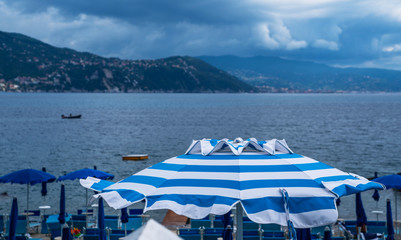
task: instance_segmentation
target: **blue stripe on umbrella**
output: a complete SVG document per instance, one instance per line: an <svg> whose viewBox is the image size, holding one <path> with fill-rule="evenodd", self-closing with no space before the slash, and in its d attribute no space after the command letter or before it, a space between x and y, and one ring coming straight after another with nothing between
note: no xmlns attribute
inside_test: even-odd
<svg viewBox="0 0 401 240"><path fill-rule="evenodd" d="M179 170L185 172L225 172L236 173L243 172L241 173L252 172L299 172L303 171L316 170L332 169L334 168L322 163L292 164L294 165L256 165L258 166L251 165L231 166L199 165L172 164L171 164L162 162L148 168L151 169L177 171Z"/></svg>
<svg viewBox="0 0 401 240"><path fill-rule="evenodd" d="M241 181L240 185L238 181L231 180L201 179L167 179L160 177L135 175L123 180L119 183L129 183L136 182L134 183L144 184L156 187L185 186L190 187L194 187L203 186L225 188L242 190L258 188L267 188L290 187L303 187L322 188L321 181L322 183L322 179L326 182L333 181L333 180L340 181L338 180L357 179L354 177L332 177L325 179L323 178L318 178L317 180L309 179L271 179L251 180L247 180ZM102 186L95 186L92 188L103 189L114 183L109 182L102 188ZM105 180L98 183L99 184L106 184Z"/></svg>
<svg viewBox="0 0 401 240"><path fill-rule="evenodd" d="M182 205L191 200L191 204L201 208L208 208L216 204L231 206L239 200L237 199L211 195L209 196L205 195L198 197L195 195L183 195L165 194L163 195L154 195L147 198L148 202L147 204L149 208L155 203L159 201L172 201ZM291 201L289 202L289 206L291 209L291 213L298 213L314 211L322 209L331 209L335 211L336 207L332 197L311 197L307 198L295 197L291 197ZM282 203L282 197L266 197L262 198L243 200L242 202L248 213L251 214L266 210L273 210L277 212L285 212L283 205L279 205Z"/></svg>
<svg viewBox="0 0 401 240"><path fill-rule="evenodd" d="M10 214L9 227L9 240L15 240L16 238L15 233L16 235L16 230L18 218L18 207L17 198L13 198L12 206Z"/></svg>
<svg viewBox="0 0 401 240"><path fill-rule="evenodd" d="M339 197L347 195L349 195L360 192L365 191L369 189L375 189L379 188L378 184L374 182L370 182L363 185L352 186L348 185L342 185L335 188L331 190L333 192L339 196Z"/></svg>
<svg viewBox="0 0 401 240"><path fill-rule="evenodd" d="M278 155L242 155L238 156L226 155L210 155L206 156L200 155L182 155L176 156L176 158L189 159L210 160L230 160L235 159L236 156L239 159L253 159L258 160L258 159L262 160L266 160L270 159L272 160L276 159L291 158L303 158L303 156L298 154L282 154Z"/></svg>

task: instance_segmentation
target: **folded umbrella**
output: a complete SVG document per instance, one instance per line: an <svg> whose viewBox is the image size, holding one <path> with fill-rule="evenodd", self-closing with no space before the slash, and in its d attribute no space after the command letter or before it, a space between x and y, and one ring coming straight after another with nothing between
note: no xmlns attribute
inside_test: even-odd
<svg viewBox="0 0 401 240"><path fill-rule="evenodd" d="M13 198L12 206L10 214L9 223L9 235L8 239L11 240L15 240L16 238L15 233L16 235L16 230L18 218L18 207L17 198Z"/></svg>

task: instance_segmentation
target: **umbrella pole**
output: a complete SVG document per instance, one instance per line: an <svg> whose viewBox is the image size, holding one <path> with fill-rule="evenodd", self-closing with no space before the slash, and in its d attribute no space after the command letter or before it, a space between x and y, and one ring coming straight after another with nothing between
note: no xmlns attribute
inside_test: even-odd
<svg viewBox="0 0 401 240"><path fill-rule="evenodd" d="M397 191L394 191L395 197L395 225L397 230L396 231L398 234L398 218L397 214L398 216L397 203Z"/></svg>
<svg viewBox="0 0 401 240"><path fill-rule="evenodd" d="M26 219L26 223L27 221L26 228L26 233L29 233L29 182L27 185L27 204Z"/></svg>
<svg viewBox="0 0 401 240"><path fill-rule="evenodd" d="M85 211L85 215L86 213L85 218L85 225L87 229L88 227L88 220L87 222L88 216L88 190L89 189L85 188L86 192L86 198Z"/></svg>
<svg viewBox="0 0 401 240"><path fill-rule="evenodd" d="M240 202L238 202L236 206L236 223L237 227L236 236L236 240L242 240L243 238L243 210L242 206Z"/></svg>

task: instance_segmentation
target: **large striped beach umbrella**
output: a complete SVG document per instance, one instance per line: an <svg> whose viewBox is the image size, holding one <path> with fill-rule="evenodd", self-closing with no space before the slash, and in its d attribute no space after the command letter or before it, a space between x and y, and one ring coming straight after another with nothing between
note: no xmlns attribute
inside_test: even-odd
<svg viewBox="0 0 401 240"><path fill-rule="evenodd" d="M206 139L193 141L185 154L165 160L116 183L90 177L81 181L82 186L101 192L98 196L102 197L110 206L116 209L127 207L136 202L146 199L146 205L144 211L163 209L169 209L178 214L195 219L201 219L210 214L222 215L230 211L233 206L242 207L249 218L256 223L274 223L286 226L291 222L295 228L309 228L333 223L337 220L338 214L335 201L338 197L371 189L383 189L382 185L368 180L360 176L342 171L308 157L293 153L284 140L278 140L258 141L254 138L244 141L240 139L231 140L225 139L220 140Z"/></svg>

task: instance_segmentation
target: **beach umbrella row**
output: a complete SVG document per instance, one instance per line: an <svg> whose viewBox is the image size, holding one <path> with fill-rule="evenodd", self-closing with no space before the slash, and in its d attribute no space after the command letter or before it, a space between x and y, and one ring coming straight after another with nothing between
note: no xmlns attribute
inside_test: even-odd
<svg viewBox="0 0 401 240"><path fill-rule="evenodd" d="M41 171L34 169L26 169L15 171L0 177L0 183L23 184L27 184L27 210L29 210L29 189L30 185L34 185L40 183L42 184L41 193L42 197L47 195L47 183L54 182L56 178L55 176L46 172L46 168L43 167ZM103 179L113 179L114 175L101 171L95 169L83 168L85 169L78 170L57 178L58 181L71 180L80 179L84 179L89 176L98 178ZM87 206L87 200L86 203Z"/></svg>
<svg viewBox="0 0 401 240"><path fill-rule="evenodd" d="M231 140L225 139L205 139L193 141L185 154L165 160L116 183L92 177L80 181L83 186L99 192L95 197L101 196L110 206L116 209L125 208L146 198L145 211L161 209L169 209L180 215L195 219L200 219L210 214L222 215L230 211L233 206L237 206L238 214L242 218L242 207L250 219L257 223L274 223L282 225L292 225L296 228L307 228L329 224L337 220L338 214L335 202L339 197L372 189L384 189L381 184L369 181L361 176L347 173L311 158L294 153L284 140L275 139L263 141L258 141L253 138L244 141L240 139ZM286 202L283 192L288 193ZM242 232L238 228L237 235Z"/></svg>

